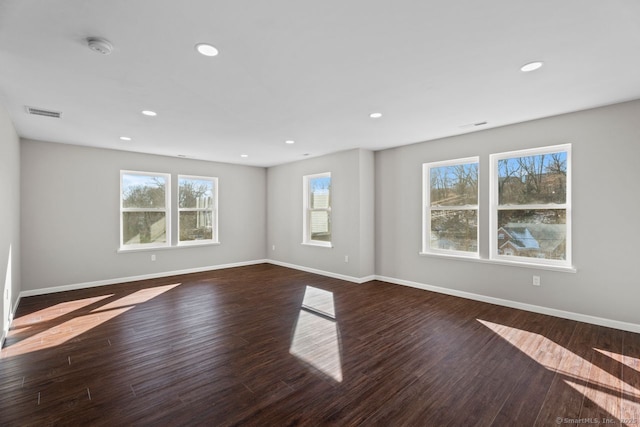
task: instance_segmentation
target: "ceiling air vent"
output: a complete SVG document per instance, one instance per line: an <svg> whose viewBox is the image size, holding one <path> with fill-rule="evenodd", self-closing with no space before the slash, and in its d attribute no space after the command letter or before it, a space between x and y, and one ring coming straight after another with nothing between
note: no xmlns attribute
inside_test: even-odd
<svg viewBox="0 0 640 427"><path fill-rule="evenodd" d="M471 123L459 126L459 128L464 129L482 126L487 125L488 123L487 121L483 121L481 122Z"/></svg>
<svg viewBox="0 0 640 427"><path fill-rule="evenodd" d="M61 118L61 112L59 112L31 107L26 107L26 109L29 114L42 116L56 118Z"/></svg>

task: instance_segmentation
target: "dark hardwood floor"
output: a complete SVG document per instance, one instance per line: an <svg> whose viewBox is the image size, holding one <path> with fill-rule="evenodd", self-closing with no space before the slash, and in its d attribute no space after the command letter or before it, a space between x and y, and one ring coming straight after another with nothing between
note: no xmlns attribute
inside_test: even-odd
<svg viewBox="0 0 640 427"><path fill-rule="evenodd" d="M265 264L25 298L21 302L0 358L0 425L216 425L286 426L291 425L480 426L577 425L595 424L640 426L640 335L375 281L361 285Z"/></svg>

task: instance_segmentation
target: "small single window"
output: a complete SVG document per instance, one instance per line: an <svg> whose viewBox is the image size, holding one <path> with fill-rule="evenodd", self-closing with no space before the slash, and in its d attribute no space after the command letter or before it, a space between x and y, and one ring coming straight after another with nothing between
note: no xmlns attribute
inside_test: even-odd
<svg viewBox="0 0 640 427"><path fill-rule="evenodd" d="M313 175L303 176L303 243L308 244L331 247L332 238L331 215L331 174L329 172Z"/></svg>

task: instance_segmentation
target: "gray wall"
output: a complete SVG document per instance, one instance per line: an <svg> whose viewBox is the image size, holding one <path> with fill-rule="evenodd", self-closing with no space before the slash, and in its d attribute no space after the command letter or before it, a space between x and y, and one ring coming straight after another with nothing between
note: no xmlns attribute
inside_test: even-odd
<svg viewBox="0 0 640 427"><path fill-rule="evenodd" d="M360 268L359 277L366 277L375 274L375 214L374 210L375 206L375 189L374 185L375 177L375 156L373 151L365 150L359 150L360 159L359 160L359 202L360 206L359 213L359 253Z"/></svg>
<svg viewBox="0 0 640 427"><path fill-rule="evenodd" d="M74 284L266 259L356 278L376 275L501 299L636 324L640 324L640 281L635 274L634 264L640 259L640 222L637 217L640 207L636 186L640 150L640 101L636 101L377 152L352 150L265 169L23 140L19 167L17 138L7 115L0 111L0 195L10 208L0 210L0 273L6 277L8 252L12 247L11 291L13 302L21 289L25 291ZM488 259L488 239L489 153L561 144L573 143L573 259L577 274L417 255L421 244L421 163L480 155L481 221L481 256ZM182 174L218 176L220 180L220 245L117 254L119 225L119 169L155 171ZM331 171L333 182L333 248L302 246L302 175ZM541 276L542 286L534 288L531 284L533 274ZM150 261L150 253L157 254L157 262ZM21 204L21 219L18 213L18 198Z"/></svg>
<svg viewBox="0 0 640 427"><path fill-rule="evenodd" d="M356 278L361 278L373 275L374 271L373 231L373 204L374 156L371 151L356 149L269 168L267 172L267 257L272 260ZM332 248L302 245L303 193L303 176L331 171L332 185ZM349 263L345 262L345 256L349 256Z"/></svg>
<svg viewBox="0 0 640 427"><path fill-rule="evenodd" d="M640 200L638 193L640 146L640 101L626 103L382 151L376 153L376 221L375 262L378 275L461 291L636 324L640 324L640 280L637 274L637 264L640 259ZM578 273L568 273L424 256L417 255L421 248L421 167L422 163L480 155L480 212L481 218L480 251L483 258L488 258L488 242L489 154L520 149L553 145L572 142L573 192L573 263ZM542 287L532 287L533 274L541 276Z"/></svg>
<svg viewBox="0 0 640 427"><path fill-rule="evenodd" d="M20 158L19 139L6 111L0 105L0 199L2 203L0 209L0 280L2 295L0 307L0 314L3 337L8 329L11 312L20 292L20 200L19 190L20 186Z"/></svg>
<svg viewBox="0 0 640 427"><path fill-rule="evenodd" d="M21 188L22 290L26 291L52 287L191 269L265 259L266 196L266 170L261 168L217 163L26 140L21 141ZM136 252L118 253L119 241L119 174L121 169L129 170L172 173L173 200L175 200L177 174L212 176L219 177L219 232L220 246L186 247ZM172 224L174 236L177 223L174 217ZM156 254L157 260L151 262L151 254Z"/></svg>

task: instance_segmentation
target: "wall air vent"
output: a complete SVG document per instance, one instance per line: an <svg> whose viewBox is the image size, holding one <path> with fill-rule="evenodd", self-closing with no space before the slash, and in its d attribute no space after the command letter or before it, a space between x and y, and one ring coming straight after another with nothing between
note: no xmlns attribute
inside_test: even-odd
<svg viewBox="0 0 640 427"><path fill-rule="evenodd" d="M54 111L37 108L27 106L26 109L28 114L36 115L55 118L61 118L62 113Z"/></svg>

